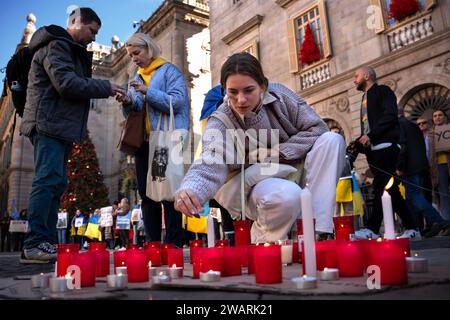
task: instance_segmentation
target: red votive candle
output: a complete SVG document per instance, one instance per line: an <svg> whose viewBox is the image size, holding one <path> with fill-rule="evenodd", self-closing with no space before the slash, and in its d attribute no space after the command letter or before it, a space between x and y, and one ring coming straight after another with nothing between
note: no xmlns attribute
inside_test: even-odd
<svg viewBox="0 0 450 320"><path fill-rule="evenodd" d="M250 245L251 243L250 229L251 225L251 220L246 219L248 220L240 220L234 221L235 239L235 246L239 246Z"/></svg>
<svg viewBox="0 0 450 320"><path fill-rule="evenodd" d="M340 277L358 277L363 276L366 264L366 259L364 251L360 242L354 241L336 241L336 251L339 273Z"/></svg>
<svg viewBox="0 0 450 320"><path fill-rule="evenodd" d="M172 249L167 249L167 252L168 266L173 266L175 263L176 267L180 267L184 268L183 251L183 249L181 248L170 248Z"/></svg>
<svg viewBox="0 0 450 320"><path fill-rule="evenodd" d="M114 263L114 267L119 267L126 266L126 251L124 250L120 251L115 251L113 255Z"/></svg>
<svg viewBox="0 0 450 320"><path fill-rule="evenodd" d="M204 241L202 240L191 240L189 241L190 253L190 261L191 265L193 263L192 259L193 253L193 249L198 248L203 248L204 246Z"/></svg>
<svg viewBox="0 0 450 320"><path fill-rule="evenodd" d="M256 283L261 284L267 284L282 283L282 273L281 250L281 246L277 245L265 244L266 245L257 246L254 253L255 269Z"/></svg>
<svg viewBox="0 0 450 320"><path fill-rule="evenodd" d="M131 250L126 250L126 262L128 278L128 282L144 282L149 281L148 268L149 259L148 254L145 250L139 249L135 249Z"/></svg>
<svg viewBox="0 0 450 320"><path fill-rule="evenodd" d="M81 274L81 287L90 287L95 286L95 280L96 282L95 273L95 255L91 252L85 252L83 253L73 253L72 256L71 265L76 265L80 268Z"/></svg>
<svg viewBox="0 0 450 320"><path fill-rule="evenodd" d="M191 261L193 269L193 279L198 279L199 277L200 268L201 262L201 258L205 249L206 248L200 247L193 247L195 248L191 248Z"/></svg>
<svg viewBox="0 0 450 320"><path fill-rule="evenodd" d="M338 240L349 240L350 236L350 234L354 233L353 220L353 216L336 216L338 217L333 217L333 220L335 232L335 239Z"/></svg>
<svg viewBox="0 0 450 320"><path fill-rule="evenodd" d="M162 246L162 264L167 266L168 262L167 258L168 258L167 254L167 250L170 249L174 248L174 244L170 243L164 243Z"/></svg>
<svg viewBox="0 0 450 320"><path fill-rule="evenodd" d="M108 251L106 251L106 243L104 242L98 242L96 243L91 243L88 248L89 252L90 252L94 255L95 259L95 276L98 277L106 277L109 273L109 267L110 255Z"/></svg>
<svg viewBox="0 0 450 320"><path fill-rule="evenodd" d="M408 238L396 238L395 241L401 248L403 253L405 257L409 257L410 255L410 239Z"/></svg>
<svg viewBox="0 0 450 320"><path fill-rule="evenodd" d="M293 263L299 263L299 256L298 243L299 242L295 241L293 243L293 248L292 257Z"/></svg>
<svg viewBox="0 0 450 320"><path fill-rule="evenodd" d="M147 253L149 260L150 261L152 262L152 266L155 267L161 266L162 264L162 250L161 248L151 247L147 247L145 250Z"/></svg>
<svg viewBox="0 0 450 320"><path fill-rule="evenodd" d="M58 244L57 247L57 276L59 277L63 277L66 275L67 271L67 267L70 265L71 261L71 257L72 253L78 253L79 251L79 245L77 244Z"/></svg>
<svg viewBox="0 0 450 320"><path fill-rule="evenodd" d="M381 240L381 239L370 246L370 264L380 267L381 277L381 285L398 285L407 284L408 280L407 275L406 261L403 249L398 240Z"/></svg>
<svg viewBox="0 0 450 320"><path fill-rule="evenodd" d="M248 274L255 274L255 250L257 246L258 245L251 245L247 247L248 267Z"/></svg>
<svg viewBox="0 0 450 320"><path fill-rule="evenodd" d="M222 272L221 276L237 276L242 274L241 267L241 247L227 247L222 247L217 249L221 251L219 251L222 255L222 259L223 263L222 268Z"/></svg>
<svg viewBox="0 0 450 320"><path fill-rule="evenodd" d="M203 248L200 254L200 272L208 272L209 270L218 271L223 271L222 266L223 266L223 262L222 255L220 251L221 248Z"/></svg>
<svg viewBox="0 0 450 320"><path fill-rule="evenodd" d="M229 240L227 239L223 240L216 240L215 243L215 247L226 247L230 246Z"/></svg>

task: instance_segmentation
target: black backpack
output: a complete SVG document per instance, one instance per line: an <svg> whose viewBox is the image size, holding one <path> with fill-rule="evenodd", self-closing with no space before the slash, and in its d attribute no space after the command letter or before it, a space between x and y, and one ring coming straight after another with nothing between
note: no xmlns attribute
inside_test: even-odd
<svg viewBox="0 0 450 320"><path fill-rule="evenodd" d="M21 118L23 115L24 109L26 101L26 97L28 81L28 74L30 70L33 57L33 53L28 47L24 47L14 54L9 61L6 68L6 84L11 91L13 104L16 110L16 114L18 114ZM6 95L5 91L2 95Z"/></svg>

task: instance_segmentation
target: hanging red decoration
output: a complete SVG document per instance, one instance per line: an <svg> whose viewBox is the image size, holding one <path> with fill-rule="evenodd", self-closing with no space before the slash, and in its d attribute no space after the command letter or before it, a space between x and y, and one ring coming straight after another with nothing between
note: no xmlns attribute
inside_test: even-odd
<svg viewBox="0 0 450 320"><path fill-rule="evenodd" d="M394 18L395 20L400 21L411 15L412 15L418 11L419 11L419 4L417 0L392 0L390 5L389 12L390 17Z"/></svg>
<svg viewBox="0 0 450 320"><path fill-rule="evenodd" d="M310 63L320 59L321 57L320 51L317 45L314 40L313 34L311 30L310 24L309 23L306 27L305 31L304 40L302 44L301 45L300 56L300 60L301 64L310 64Z"/></svg>

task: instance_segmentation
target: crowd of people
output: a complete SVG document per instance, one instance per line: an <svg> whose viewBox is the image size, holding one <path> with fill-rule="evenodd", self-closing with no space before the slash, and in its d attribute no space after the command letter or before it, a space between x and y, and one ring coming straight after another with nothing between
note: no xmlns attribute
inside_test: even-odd
<svg viewBox="0 0 450 320"><path fill-rule="evenodd" d="M85 138L90 99L114 96L122 106L125 118L133 111L143 111L145 115L144 142L134 156L143 222L143 241L162 241L181 247L186 242L181 217L199 218L206 203L221 208L224 233L232 238L233 220L245 217L253 221L251 232L251 242L279 241L288 238L296 221L301 215L301 192L306 186L311 191L316 233L327 238L333 237L333 215L336 203L336 185L348 163L353 164L360 152L365 155L373 179L371 184L372 196L365 227L356 231L355 236L361 239L379 236L383 217L381 197L388 180L395 177L393 186L388 189L395 213L400 217L402 228L400 236L414 239L449 234L450 205L448 187L449 181L448 152L434 152L434 129L427 130L428 119L421 117L416 121L423 132L403 116L394 93L388 86L377 84L375 69L366 66L356 69L354 84L362 93L361 108L361 135L347 147L342 135L330 129L314 110L297 94L285 86L268 80L259 61L248 53L234 53L221 65L220 84L207 93L201 119L206 121L200 156L190 167L172 198L164 201L154 201L148 188L149 162L153 157L149 149L149 139L156 128L167 129L163 119L172 115L174 128L189 130L191 125L189 96L184 75L176 66L162 58L162 53L157 43L148 34L136 33L124 44L126 51L137 71L129 82L127 91L107 80L91 79L91 61L85 46L94 40L102 21L92 9L80 8L70 16L67 30L57 26L44 27L36 31L29 44L34 56L29 76L25 110L20 132L28 137L34 146L35 174L28 208L30 230L26 235L21 259L22 263L41 263L56 259L57 214L60 197L67 185L67 160L73 145ZM113 207L115 224L99 230L101 239L107 240L110 248L128 246L130 239L129 230L117 228L118 221L131 219L130 204L124 199ZM89 215L78 210L70 224L72 239L82 247L92 219L98 223L98 210ZM433 125L438 126L446 123L446 114L440 110L434 110ZM230 131L245 132L245 137L237 135L232 139L225 139ZM405 185L407 202L400 192L400 181ZM166 228L162 236L163 215ZM60 232L60 241L67 237ZM172 172L164 172L164 179ZM438 211L431 204L438 203ZM431 191L431 197L423 191Z"/></svg>

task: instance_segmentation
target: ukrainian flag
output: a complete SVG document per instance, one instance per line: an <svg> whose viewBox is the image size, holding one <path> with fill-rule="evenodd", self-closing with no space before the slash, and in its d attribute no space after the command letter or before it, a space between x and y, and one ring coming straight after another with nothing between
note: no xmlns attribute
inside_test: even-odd
<svg viewBox="0 0 450 320"><path fill-rule="evenodd" d="M353 207L354 215L358 215L363 216L364 214L364 203L361 191L360 190L355 176L353 172L352 174L352 189Z"/></svg>

